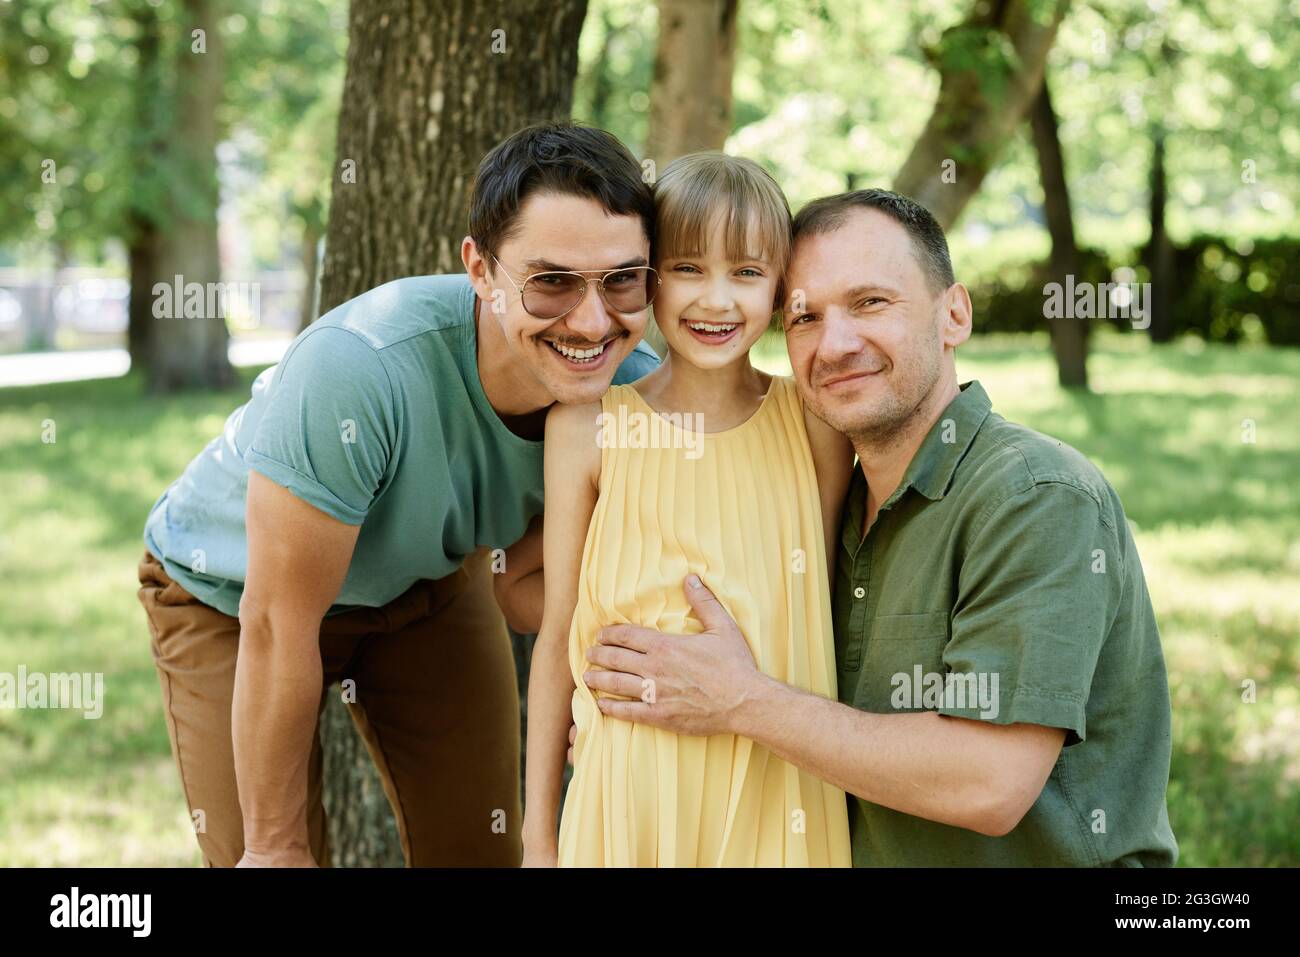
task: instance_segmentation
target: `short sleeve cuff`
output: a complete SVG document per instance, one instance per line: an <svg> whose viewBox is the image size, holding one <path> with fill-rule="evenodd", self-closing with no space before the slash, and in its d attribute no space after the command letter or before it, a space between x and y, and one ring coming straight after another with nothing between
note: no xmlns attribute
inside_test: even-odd
<svg viewBox="0 0 1300 957"><path fill-rule="evenodd" d="M351 525L361 525L367 513L349 506L318 481L292 468L253 449L249 449L244 458L249 468L256 471L314 507L343 523Z"/></svg>
<svg viewBox="0 0 1300 957"><path fill-rule="evenodd" d="M1066 745L1084 740L1086 736L1085 706L1083 702L1069 694L1021 687L1009 693L999 691L995 714L993 708L941 706L934 710L941 714L1003 725L1022 723L1064 729L1068 731Z"/></svg>

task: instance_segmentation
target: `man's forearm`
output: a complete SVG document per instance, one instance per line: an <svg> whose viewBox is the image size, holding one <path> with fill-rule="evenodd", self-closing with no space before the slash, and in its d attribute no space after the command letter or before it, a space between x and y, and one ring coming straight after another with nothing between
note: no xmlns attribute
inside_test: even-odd
<svg viewBox="0 0 1300 957"><path fill-rule="evenodd" d="M1019 819L1013 799L1008 801L1007 790L996 777L1005 754L987 736L991 729L974 722L932 713L878 714L859 710L789 686L761 674L736 717L737 733L749 737L780 757L869 802L915 816L987 834L1005 833Z"/></svg>
<svg viewBox="0 0 1300 957"><path fill-rule="evenodd" d="M317 723L323 681L319 645L319 623L287 629L262 622L242 627L232 710L233 749L246 852L273 854L308 850L307 806L308 764Z"/></svg>

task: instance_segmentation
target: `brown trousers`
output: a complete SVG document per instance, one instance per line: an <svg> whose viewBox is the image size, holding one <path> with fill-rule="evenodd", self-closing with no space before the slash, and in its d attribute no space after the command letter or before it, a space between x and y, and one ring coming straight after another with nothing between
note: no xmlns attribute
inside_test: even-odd
<svg viewBox="0 0 1300 957"><path fill-rule="evenodd" d="M488 550L472 555L456 573L436 581L421 581L384 607L351 611L322 620L320 644L324 678L319 709L323 710L331 686L347 678L355 679L356 703L347 706L377 768L394 815L407 866L517 866L521 859L519 773L520 729L516 673L505 622L494 600ZM197 839L208 866L234 866L244 853L243 826L234 768L231 715L240 630L238 620L201 603L168 576L160 562L147 551L139 566L140 598L148 618L171 744L191 813L202 810ZM310 758L307 802L310 848L317 862L328 867L329 854L322 794L322 754L318 727Z"/></svg>

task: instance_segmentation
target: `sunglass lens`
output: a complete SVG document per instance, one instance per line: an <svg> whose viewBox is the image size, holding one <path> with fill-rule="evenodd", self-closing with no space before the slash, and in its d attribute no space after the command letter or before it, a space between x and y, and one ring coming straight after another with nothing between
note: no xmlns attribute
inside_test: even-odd
<svg viewBox="0 0 1300 957"><path fill-rule="evenodd" d="M529 277L524 284L522 293L524 309L535 317L546 319L555 318L569 311L578 301L584 292L585 283L579 276L557 273L544 273Z"/></svg>
<svg viewBox="0 0 1300 957"><path fill-rule="evenodd" d="M604 290L607 303L615 310L621 313L630 314L638 312L646 308L653 297L653 293L650 270L644 266L622 270L609 274L604 281Z"/></svg>

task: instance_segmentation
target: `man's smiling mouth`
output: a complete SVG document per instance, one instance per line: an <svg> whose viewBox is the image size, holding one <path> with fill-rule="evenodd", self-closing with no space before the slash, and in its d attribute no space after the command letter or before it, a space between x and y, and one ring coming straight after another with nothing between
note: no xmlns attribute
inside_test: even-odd
<svg viewBox="0 0 1300 957"><path fill-rule="evenodd" d="M873 370L861 370L834 378L823 382L820 386L824 388L840 384L859 381L880 373L884 369L877 369Z"/></svg>
<svg viewBox="0 0 1300 957"><path fill-rule="evenodd" d="M608 350L610 345L621 337L615 336L599 344L588 346L572 346L552 340L542 340L554 351L568 361L577 364L596 364Z"/></svg>

